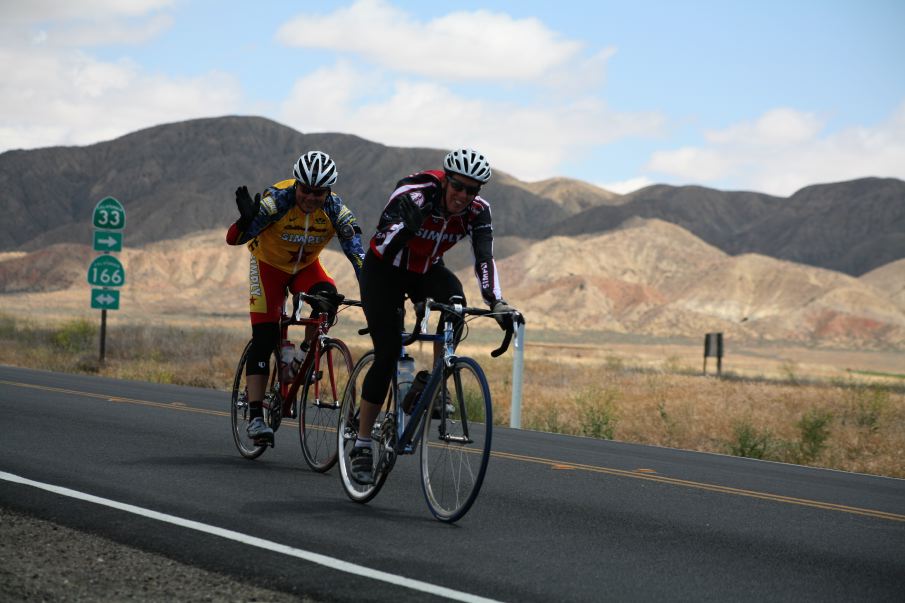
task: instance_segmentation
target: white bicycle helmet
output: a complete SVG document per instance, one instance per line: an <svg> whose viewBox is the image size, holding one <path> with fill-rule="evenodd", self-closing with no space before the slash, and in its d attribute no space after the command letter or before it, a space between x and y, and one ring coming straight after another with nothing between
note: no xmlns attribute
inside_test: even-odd
<svg viewBox="0 0 905 603"><path fill-rule="evenodd" d="M492 174L490 165L485 156L472 149L462 148L453 151L447 154L444 161L444 167L446 171L462 175L485 184L490 179Z"/></svg>
<svg viewBox="0 0 905 603"><path fill-rule="evenodd" d="M293 172L295 179L310 187L317 188L324 188L332 186L336 182L337 176L337 171L335 163L326 153L319 151L311 151L302 155L295 164Z"/></svg>

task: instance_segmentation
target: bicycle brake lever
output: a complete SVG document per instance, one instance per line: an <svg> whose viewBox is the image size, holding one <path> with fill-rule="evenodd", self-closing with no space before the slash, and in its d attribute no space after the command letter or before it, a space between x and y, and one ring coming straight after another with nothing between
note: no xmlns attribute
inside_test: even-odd
<svg viewBox="0 0 905 603"><path fill-rule="evenodd" d="M514 329L507 329L505 335L504 339L500 347L495 350L491 351L491 356L495 358L501 355L507 351L514 333Z"/></svg>
<svg viewBox="0 0 905 603"><path fill-rule="evenodd" d="M431 311L428 305L425 303L424 315L421 321L420 331L425 334L428 330L428 324L429 318Z"/></svg>

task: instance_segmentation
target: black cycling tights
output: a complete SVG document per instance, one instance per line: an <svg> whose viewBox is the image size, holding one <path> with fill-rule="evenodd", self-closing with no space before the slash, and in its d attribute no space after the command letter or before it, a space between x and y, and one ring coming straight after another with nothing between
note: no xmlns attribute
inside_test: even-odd
<svg viewBox="0 0 905 603"><path fill-rule="evenodd" d="M428 297L445 302L454 296L460 296L465 304L462 285L458 278L442 264L434 265L424 274L414 273L381 260L370 251L366 255L360 276L360 285L362 304L375 351L375 359L364 380L362 394L368 402L381 403L385 398L400 351L401 337L398 310L404 307L404 297L407 293L412 301L420 301ZM456 331L460 336L462 325L458 325Z"/></svg>
<svg viewBox="0 0 905 603"><path fill-rule="evenodd" d="M252 342L246 363L246 375L253 375L268 374L269 370L269 360L279 343L280 332L278 323L272 322L266 322L252 325Z"/></svg>

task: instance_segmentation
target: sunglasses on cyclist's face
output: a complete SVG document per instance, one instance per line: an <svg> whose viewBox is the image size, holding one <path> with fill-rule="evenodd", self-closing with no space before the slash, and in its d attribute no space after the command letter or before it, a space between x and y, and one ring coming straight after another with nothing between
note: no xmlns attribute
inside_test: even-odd
<svg viewBox="0 0 905 603"><path fill-rule="evenodd" d="M467 195L471 196L475 196L479 193L481 189L481 185L473 186L469 186L461 182L450 176L448 176L447 179L450 185L455 191L460 192L464 190Z"/></svg>
<svg viewBox="0 0 905 603"><path fill-rule="evenodd" d="M296 186L300 191L302 193L308 195L324 196L330 192L330 188L313 188L299 181L298 181Z"/></svg>

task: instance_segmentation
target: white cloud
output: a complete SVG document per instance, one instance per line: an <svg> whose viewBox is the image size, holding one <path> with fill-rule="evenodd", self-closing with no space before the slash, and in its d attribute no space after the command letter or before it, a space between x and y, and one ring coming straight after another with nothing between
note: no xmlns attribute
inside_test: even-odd
<svg viewBox="0 0 905 603"><path fill-rule="evenodd" d="M170 7L174 4L174 0L80 0L76 2L62 2L58 0L30 0L26 2L3 2L0 6L0 20L10 23L23 23L68 20L83 20L108 19L115 16L131 17L142 16L159 9Z"/></svg>
<svg viewBox="0 0 905 603"><path fill-rule="evenodd" d="M599 184L599 183L595 185L615 193L624 195L654 184L654 182L645 177L637 177L621 181Z"/></svg>
<svg viewBox="0 0 905 603"><path fill-rule="evenodd" d="M581 43L562 39L536 18L514 19L506 14L480 10L472 12L459 11L428 21L421 21L382 0L359 0L350 6L326 15L302 15L281 26L276 38L286 45L353 53L389 69L433 78L463 80L488 80L535 81L572 61L584 47Z"/></svg>
<svg viewBox="0 0 905 603"><path fill-rule="evenodd" d="M787 145L808 141L818 134L824 125L814 114L800 112L787 108L779 108L767 112L753 123L745 122L734 125L722 131L707 132L706 137L709 142L717 144L750 145Z"/></svg>
<svg viewBox="0 0 905 603"><path fill-rule="evenodd" d="M698 181L707 181L721 178L735 166L735 160L715 149L705 148L685 147L668 151L658 151L653 154L645 169L674 175Z"/></svg>
<svg viewBox="0 0 905 603"><path fill-rule="evenodd" d="M840 181L868 176L905 178L905 101L886 121L871 127L850 127L831 133L824 133L822 124L813 115L784 109L769 112L753 123L741 123L720 132L709 133L706 137L710 145L702 147L689 147L654 153L645 169L703 184L731 181L734 187L787 196L805 186L817 183Z"/></svg>
<svg viewBox="0 0 905 603"><path fill-rule="evenodd" d="M17 66L0 77L0 96L3 100L3 111L0 115L0 152L8 149L58 145L87 144L120 136L145 127L184 119L236 112L241 98L240 85L233 76L222 73L209 73L189 78L172 78L145 73L140 66L129 60L101 61L81 51L61 51L50 48L6 44L0 50L0 63Z"/></svg>
<svg viewBox="0 0 905 603"><path fill-rule="evenodd" d="M49 31L43 29L37 32L35 42L61 47L79 47L118 44L127 45L139 45L155 38L172 26L173 22L172 16L162 14L153 16L135 23L115 21L108 18L87 22L68 23L54 28Z"/></svg>
<svg viewBox="0 0 905 603"><path fill-rule="evenodd" d="M382 74L357 70L348 63L339 63L333 68L320 70L297 81L290 96L282 106L280 120L301 131L339 131L353 133L388 145L429 147L442 149L464 146L477 148L490 157L493 165L521 179L537 180L558 175L563 161L581 153L583 149L617 140L622 137L654 135L662 126L665 119L657 113L625 114L612 111L602 102L589 99L554 105L535 105L493 101L460 95L438 83L397 80L391 89L380 89L379 82L385 81Z"/></svg>

